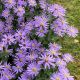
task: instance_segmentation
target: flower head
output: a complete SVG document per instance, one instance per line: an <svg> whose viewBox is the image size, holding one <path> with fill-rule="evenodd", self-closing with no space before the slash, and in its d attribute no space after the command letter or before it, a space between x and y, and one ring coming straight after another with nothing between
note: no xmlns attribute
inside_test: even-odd
<svg viewBox="0 0 80 80"><path fill-rule="evenodd" d="M35 63L30 63L32 64L28 65L27 69L27 73L31 76L37 76L40 70L40 66L39 65Z"/></svg>
<svg viewBox="0 0 80 80"><path fill-rule="evenodd" d="M71 37L76 37L78 33L78 30L74 27L70 26L72 27L68 27L67 32L67 34Z"/></svg>
<svg viewBox="0 0 80 80"><path fill-rule="evenodd" d="M44 53L42 56L41 54L40 61L37 63L42 64L43 64L45 69L48 68L50 69L51 65L54 69L55 65L54 62L55 62L55 58L52 57L54 56L48 55Z"/></svg>

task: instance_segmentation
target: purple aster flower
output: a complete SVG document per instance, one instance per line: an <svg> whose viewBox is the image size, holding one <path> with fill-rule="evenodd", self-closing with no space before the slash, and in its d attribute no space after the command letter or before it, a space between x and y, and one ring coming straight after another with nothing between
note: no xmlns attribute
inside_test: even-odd
<svg viewBox="0 0 80 80"><path fill-rule="evenodd" d="M0 80L9 80L13 78L14 78L15 75L13 74L10 64L7 64L7 62L3 64L0 64Z"/></svg>
<svg viewBox="0 0 80 80"><path fill-rule="evenodd" d="M62 48L61 47L59 44L53 43L54 44L50 43L49 46L49 48L53 48L58 51Z"/></svg>
<svg viewBox="0 0 80 80"><path fill-rule="evenodd" d="M63 78L63 80L74 80L74 77L72 76L70 76L69 70L66 68L60 68L59 70L61 75Z"/></svg>
<svg viewBox="0 0 80 80"><path fill-rule="evenodd" d="M5 24L4 31L6 33L12 33L13 32L12 28L13 30L13 25L11 24Z"/></svg>
<svg viewBox="0 0 80 80"><path fill-rule="evenodd" d="M71 37L76 37L78 33L78 32L77 28L70 26L72 27L68 27L67 30L67 34Z"/></svg>
<svg viewBox="0 0 80 80"><path fill-rule="evenodd" d="M8 24L12 25L12 23L14 19L15 18L11 15L9 15L7 19L6 17L6 24Z"/></svg>
<svg viewBox="0 0 80 80"><path fill-rule="evenodd" d="M3 17L8 18L10 14L10 13L9 9L5 9L4 11L3 9L2 15Z"/></svg>
<svg viewBox="0 0 80 80"><path fill-rule="evenodd" d="M23 71L22 65L18 65L16 66L12 66L13 71L17 74L18 73Z"/></svg>
<svg viewBox="0 0 80 80"><path fill-rule="evenodd" d="M6 70L12 71L11 66L12 65L6 62L4 64L4 69L2 70L8 71Z"/></svg>
<svg viewBox="0 0 80 80"><path fill-rule="evenodd" d="M28 0L29 6L32 6L33 7L37 5L37 4L35 0Z"/></svg>
<svg viewBox="0 0 80 80"><path fill-rule="evenodd" d="M58 56L60 53L56 50L53 48L49 48L51 49L47 50L47 53L50 55Z"/></svg>
<svg viewBox="0 0 80 80"><path fill-rule="evenodd" d="M60 67L65 67L67 65L66 62L59 58L57 58L56 61L56 65Z"/></svg>
<svg viewBox="0 0 80 80"><path fill-rule="evenodd" d="M36 34L37 35L40 37L44 37L45 35L45 33L46 35L48 31L46 27L45 29L41 27L37 29Z"/></svg>
<svg viewBox="0 0 80 80"><path fill-rule="evenodd" d="M17 54L14 60L14 64L18 65L19 67L19 65L24 66L26 63L26 55L22 54L18 53L20 54Z"/></svg>
<svg viewBox="0 0 80 80"><path fill-rule="evenodd" d="M39 1L40 7L44 10L46 10L47 6L46 0L41 0Z"/></svg>
<svg viewBox="0 0 80 80"><path fill-rule="evenodd" d="M46 49L42 47L41 49L40 47L40 55L42 53L43 55L44 53L46 50Z"/></svg>
<svg viewBox="0 0 80 80"><path fill-rule="evenodd" d="M20 6L26 6L27 4L27 2L23 0L18 0L18 3L16 3Z"/></svg>
<svg viewBox="0 0 80 80"><path fill-rule="evenodd" d="M37 76L40 70L40 65L39 65L35 63L32 63L28 65L27 70L27 74L28 74L33 77L33 76Z"/></svg>
<svg viewBox="0 0 80 80"><path fill-rule="evenodd" d="M42 27L47 28L48 24L48 22L47 24L48 20L46 16L42 15L43 16L35 16L35 20L34 23L35 27Z"/></svg>
<svg viewBox="0 0 80 80"><path fill-rule="evenodd" d="M33 21L28 22L25 26L25 30L27 34L31 33L32 32L30 31L34 29L33 25Z"/></svg>
<svg viewBox="0 0 80 80"><path fill-rule="evenodd" d="M30 48L31 43L29 42L31 41L27 40L23 42L23 39L19 45L21 50L22 49L25 50L29 48Z"/></svg>
<svg viewBox="0 0 80 80"><path fill-rule="evenodd" d="M25 38L26 39L25 37L26 35L25 31L21 30L17 30L15 34L16 41L20 42L21 40Z"/></svg>
<svg viewBox="0 0 80 80"><path fill-rule="evenodd" d="M31 40L31 47L30 45L31 50L40 50L41 43L40 42L36 42L38 41L34 39L35 40Z"/></svg>
<svg viewBox="0 0 80 80"><path fill-rule="evenodd" d="M24 7L21 6L17 6L17 8L14 8L14 12L18 15L17 16L21 17L25 14L25 10Z"/></svg>
<svg viewBox="0 0 80 80"><path fill-rule="evenodd" d="M21 77L19 77L19 80L32 80L32 77L27 74L27 71L23 72L21 75Z"/></svg>
<svg viewBox="0 0 80 80"><path fill-rule="evenodd" d="M39 64L43 64L45 69L48 68L50 69L51 65L54 69L55 66L54 61L55 63L55 58L52 57L54 56L48 55L44 53L43 56L42 54L40 58L39 56L40 60L38 63Z"/></svg>
<svg viewBox="0 0 80 80"><path fill-rule="evenodd" d="M40 36L38 37L43 37L48 31L48 18L44 15L40 16L36 16L35 19L34 23L35 27L36 29L37 27L36 31L36 35Z"/></svg>
<svg viewBox="0 0 80 80"><path fill-rule="evenodd" d="M10 8L14 7L16 5L16 1L14 0L4 0L6 1L3 0L5 7Z"/></svg>
<svg viewBox="0 0 80 80"><path fill-rule="evenodd" d="M61 48L57 43L56 45L51 43L49 45L49 50L48 48L47 52L49 55L53 55L57 57L59 55L60 55L59 49Z"/></svg>
<svg viewBox="0 0 80 80"><path fill-rule="evenodd" d="M73 57L68 53L67 53L63 55L63 59L68 63L69 62L73 62Z"/></svg>
<svg viewBox="0 0 80 80"><path fill-rule="evenodd" d="M65 15L66 10L61 6L57 4L53 4L55 5L49 5L48 10L50 12L54 15L52 16L59 17L64 17Z"/></svg>
<svg viewBox="0 0 80 80"><path fill-rule="evenodd" d="M3 35L3 37L2 41L6 43L4 44L9 44L10 46L12 42L13 44L15 40L14 38L14 35L10 34L5 35L7 34Z"/></svg>
<svg viewBox="0 0 80 80"><path fill-rule="evenodd" d="M63 80L62 75L61 77L60 73L55 73L51 75L50 80Z"/></svg>
<svg viewBox="0 0 80 80"><path fill-rule="evenodd" d="M33 53L34 54L27 55L26 58L28 62L33 61L35 61L38 57L38 55Z"/></svg>
<svg viewBox="0 0 80 80"><path fill-rule="evenodd" d="M0 79L5 80L9 80L13 78L14 78L14 74L9 71L2 71L1 78Z"/></svg>
<svg viewBox="0 0 80 80"><path fill-rule="evenodd" d="M51 26L51 30L52 28L54 32L55 33L62 37L64 36L67 30L68 26L68 24L64 18L59 18L55 20Z"/></svg>

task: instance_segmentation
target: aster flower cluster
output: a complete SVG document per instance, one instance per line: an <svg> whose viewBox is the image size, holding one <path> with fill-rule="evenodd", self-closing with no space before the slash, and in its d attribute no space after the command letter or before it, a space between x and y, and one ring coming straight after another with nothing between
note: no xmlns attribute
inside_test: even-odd
<svg viewBox="0 0 80 80"><path fill-rule="evenodd" d="M7 61L1 60L0 65L0 80L33 80L39 73L43 68L43 70L48 69L53 69L56 67L58 68L57 72L53 73L50 78L50 80L74 80L74 77L69 75L71 74L67 68L67 63L72 62L73 60L73 58L69 53L61 54L60 50L61 48L61 46L55 42L53 43L49 42L47 50L46 48L43 44L43 43L38 40L39 38L43 38L48 34L51 29L55 35L56 34L59 36L64 37L62 36L67 35L70 37L76 37L78 33L78 30L74 27L70 27L65 18L65 16L66 10L60 5L56 4L52 4L52 5L47 3L46 0L1 0L1 5L3 5L3 8L1 13L0 14L0 53L3 54L5 53L3 52L7 52L7 58L9 59L5 60ZM51 20L50 22L51 18L53 18L52 21Z"/></svg>

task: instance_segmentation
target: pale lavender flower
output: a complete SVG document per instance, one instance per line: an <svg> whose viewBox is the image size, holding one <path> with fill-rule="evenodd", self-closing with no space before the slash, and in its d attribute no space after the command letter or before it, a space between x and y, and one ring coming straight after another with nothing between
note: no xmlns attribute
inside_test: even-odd
<svg viewBox="0 0 80 80"><path fill-rule="evenodd" d="M3 0L5 7L10 8L14 7L16 5L16 1L14 0L5 0L4 2Z"/></svg>
<svg viewBox="0 0 80 80"><path fill-rule="evenodd" d="M46 10L47 6L46 0L41 0L39 1L40 7L44 10Z"/></svg>
<svg viewBox="0 0 80 80"><path fill-rule="evenodd" d="M28 0L29 6L32 6L33 7L37 5L37 4L35 0Z"/></svg>
<svg viewBox="0 0 80 80"><path fill-rule="evenodd" d="M1 78L0 79L5 80L9 80L13 78L14 78L15 75L13 74L14 73L8 70L4 70L2 71L1 72Z"/></svg>
<svg viewBox="0 0 80 80"><path fill-rule="evenodd" d="M6 17L6 24L8 24L12 25L12 23L14 19L15 18L11 15L9 15L7 19Z"/></svg>
<svg viewBox="0 0 80 80"><path fill-rule="evenodd" d="M72 76L70 76L69 70L66 68L61 68L59 69L61 76L62 74L63 80L74 80L74 77Z"/></svg>
<svg viewBox="0 0 80 80"><path fill-rule="evenodd" d="M57 51L58 51L62 48L61 47L59 44L55 43L50 43L49 46L49 48L53 48Z"/></svg>
<svg viewBox="0 0 80 80"><path fill-rule="evenodd" d="M10 13L9 9L5 9L4 11L3 9L2 15L3 17L8 18L10 14Z"/></svg>
<svg viewBox="0 0 80 80"><path fill-rule="evenodd" d="M0 63L0 80L9 80L15 77L15 76L12 71L11 65L6 62L5 63L1 64L3 63Z"/></svg>
<svg viewBox="0 0 80 80"><path fill-rule="evenodd" d="M5 24L4 31L4 32L8 33L12 33L13 31L13 25L9 23L10 24Z"/></svg>
<svg viewBox="0 0 80 80"><path fill-rule="evenodd" d="M48 48L47 52L49 55L53 55L57 57L59 57L57 56L62 54L58 51L61 49L61 46L55 43L52 44L51 42L49 45L49 50Z"/></svg>
<svg viewBox="0 0 80 80"><path fill-rule="evenodd" d="M33 21L28 22L25 26L25 30L27 34L31 33L31 29L32 31L34 29L33 24L34 24Z"/></svg>
<svg viewBox="0 0 80 80"><path fill-rule="evenodd" d="M14 65L15 63L18 67L19 65L24 66L26 63L26 55L22 54L17 54L14 60Z"/></svg>
<svg viewBox="0 0 80 80"><path fill-rule="evenodd" d="M42 15L43 16L35 16L35 20L34 23L35 27L42 27L47 28L48 24L47 20L48 22L48 20L46 16Z"/></svg>
<svg viewBox="0 0 80 80"><path fill-rule="evenodd" d="M28 65L27 70L27 74L28 74L33 77L33 76L37 76L40 70L40 66L39 65L35 63L32 63Z"/></svg>
<svg viewBox="0 0 80 80"><path fill-rule="evenodd" d="M45 35L45 33L46 35L48 31L47 28L46 28L41 27L37 29L36 34L37 35L40 37L44 37Z"/></svg>
<svg viewBox="0 0 80 80"><path fill-rule="evenodd" d="M35 40L31 40L31 47L30 45L31 50L40 50L41 43L34 39Z"/></svg>
<svg viewBox="0 0 80 80"><path fill-rule="evenodd" d="M54 32L55 33L60 36L63 37L67 31L68 25L68 24L64 18L59 18L55 20L51 26L51 30L52 28Z"/></svg>
<svg viewBox="0 0 80 80"><path fill-rule="evenodd" d="M43 64L45 69L47 68L51 69L49 68L52 67L54 68L55 66L54 61L55 63L55 58L52 57L54 56L48 55L45 53L42 55L41 54L40 61L39 60L38 64Z"/></svg>
<svg viewBox="0 0 80 80"><path fill-rule="evenodd" d="M23 39L20 44L19 43L20 49L27 50L29 48L30 48L31 43L29 42L31 41L27 40L23 42Z"/></svg>
<svg viewBox="0 0 80 80"><path fill-rule="evenodd" d="M17 16L21 17L25 14L25 10L24 7L21 6L17 6L17 8L14 8L14 12L18 15Z"/></svg>
<svg viewBox="0 0 80 80"><path fill-rule="evenodd" d="M65 16L65 12L66 10L61 6L57 4L53 4L55 5L49 5L48 10L50 12L54 15L52 16L59 17L64 17Z"/></svg>
<svg viewBox="0 0 80 80"><path fill-rule="evenodd" d="M50 80L63 80L62 75L61 77L60 73L53 73L50 78Z"/></svg>
<svg viewBox="0 0 80 80"><path fill-rule="evenodd" d="M22 65L18 65L16 66L12 66L13 71L17 74L18 73L23 71Z"/></svg>
<svg viewBox="0 0 80 80"><path fill-rule="evenodd" d="M67 29L67 33L70 37L74 37L75 38L76 37L78 33L78 29L74 27L70 26L72 27L68 27Z"/></svg>
<svg viewBox="0 0 80 80"><path fill-rule="evenodd" d="M63 55L63 59L68 63L69 62L73 62L73 57L68 53L67 53Z"/></svg>
<svg viewBox="0 0 80 80"><path fill-rule="evenodd" d="M56 61L56 65L59 67L66 67L67 65L67 63L61 59L59 58L57 58Z"/></svg>
<svg viewBox="0 0 80 80"><path fill-rule="evenodd" d="M26 35L25 31L21 30L17 30L15 34L16 41L19 41L20 43L21 39L25 38L26 39L25 37Z"/></svg>
<svg viewBox="0 0 80 80"><path fill-rule="evenodd" d="M30 77L32 76L28 77L30 76L25 72L21 75L22 76L17 79L20 80L31 80Z"/></svg>
<svg viewBox="0 0 80 80"><path fill-rule="evenodd" d="M6 62L4 64L4 69L2 70L8 71L6 70L12 71L11 66L12 65Z"/></svg>
<svg viewBox="0 0 80 80"><path fill-rule="evenodd" d="M18 3L16 3L20 6L26 6L27 4L27 2L23 0L18 0Z"/></svg>
<svg viewBox="0 0 80 80"><path fill-rule="evenodd" d="M50 55L58 56L60 53L54 49L52 48L48 50L47 49L47 53Z"/></svg>
<svg viewBox="0 0 80 80"><path fill-rule="evenodd" d="M9 44L10 46L12 42L13 44L15 40L14 38L14 35L10 34L5 35L7 34L3 35L3 37L2 41L6 43L4 44Z"/></svg>
<svg viewBox="0 0 80 80"><path fill-rule="evenodd" d="M38 57L38 55L34 53L26 56L26 59L29 63L31 61L35 61Z"/></svg>

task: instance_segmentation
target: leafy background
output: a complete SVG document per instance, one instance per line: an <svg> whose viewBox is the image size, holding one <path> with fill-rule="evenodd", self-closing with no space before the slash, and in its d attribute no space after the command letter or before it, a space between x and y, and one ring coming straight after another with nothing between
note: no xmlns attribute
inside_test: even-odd
<svg viewBox="0 0 80 80"><path fill-rule="evenodd" d="M73 75L75 78L75 80L80 80L80 32L78 35L76 38L71 38L67 36L66 36L62 38L58 36L54 36L50 33L52 32L49 32L49 35L45 38L47 39L48 36L48 39L49 41L59 43L61 46L62 44L62 51L61 49L62 53L63 53L67 52L71 54L71 56L72 54L74 58L74 62L73 63L69 63L68 66L69 69L72 76ZM80 0L47 0L48 2L52 4L57 3L65 7L63 8L66 8L67 12L66 16L67 20L68 21L70 25L77 27L79 30L80 31ZM47 71L42 70L40 73L34 80L49 80L49 76L54 72L57 70L55 69L51 69L49 70L45 70ZM38 39L42 41L40 42L43 42L46 47L46 43L47 44L49 43L44 40L44 39ZM0 13L2 11L2 7L0 4ZM75 40L78 40L78 42L75 42ZM2 55L5 56L5 55L6 54Z"/></svg>

